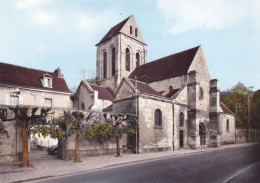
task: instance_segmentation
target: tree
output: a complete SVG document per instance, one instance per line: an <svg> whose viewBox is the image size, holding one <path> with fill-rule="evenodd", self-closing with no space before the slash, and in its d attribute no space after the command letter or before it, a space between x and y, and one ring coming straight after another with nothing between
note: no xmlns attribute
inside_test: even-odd
<svg viewBox="0 0 260 183"><path fill-rule="evenodd" d="M81 72L82 78L82 80L86 80L88 83L92 84L96 84L96 78L95 71L94 71L90 69L81 69L80 74Z"/></svg>
<svg viewBox="0 0 260 183"><path fill-rule="evenodd" d="M88 139L96 139L99 143L102 148L103 143L110 139L112 134L112 126L109 122L105 122L103 123L100 121L95 121L92 125L88 125L86 128L85 133L85 137Z"/></svg>
<svg viewBox="0 0 260 183"><path fill-rule="evenodd" d="M252 92L252 87L245 87L244 84L240 83L237 84L231 89L221 92L221 96L220 98L221 102L225 104L230 110L235 112L236 116L236 122L238 127L246 127L248 126L248 122L249 112L247 109L248 109L248 96L251 96Z"/></svg>
<svg viewBox="0 0 260 183"><path fill-rule="evenodd" d="M7 109L1 108L0 109L0 137L2 136L8 138L9 138L9 134L7 130L6 129L5 125L4 127L4 122L8 121L7 120Z"/></svg>
<svg viewBox="0 0 260 183"><path fill-rule="evenodd" d="M29 167L29 163L28 144L28 135L30 134L28 130L29 129L29 125L30 121L32 123L37 120L42 119L47 116L48 111L50 111L50 108L43 108L41 109L41 113L40 115L36 115L36 113L38 109L37 107L23 106L17 106L13 107L9 107L9 109L13 111L15 115L15 118L13 119L5 119L10 121L15 119L17 122L18 118L22 123L23 142L23 167Z"/></svg>
<svg viewBox="0 0 260 183"><path fill-rule="evenodd" d="M111 115L104 114L104 119L105 117L106 121L110 123L112 127L111 136L114 137L115 137L117 146L117 156L115 157L120 157L120 153L119 138L124 134L129 134L131 135L136 133L137 125L137 117L134 115L126 114L128 115L116 114L109 114Z"/></svg>
<svg viewBox="0 0 260 183"><path fill-rule="evenodd" d="M252 114L251 112L252 116L252 127L255 128L260 129L260 90L259 90L255 92L254 93L252 99L252 110L251 108Z"/></svg>

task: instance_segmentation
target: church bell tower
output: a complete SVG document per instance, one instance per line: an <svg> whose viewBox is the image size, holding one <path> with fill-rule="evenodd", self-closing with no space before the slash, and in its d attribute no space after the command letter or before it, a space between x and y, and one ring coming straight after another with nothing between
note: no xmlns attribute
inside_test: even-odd
<svg viewBox="0 0 260 183"><path fill-rule="evenodd" d="M134 17L130 16L110 29L97 45L97 63L96 67L97 79L97 84L103 87L108 88L114 92L123 77L128 77L131 72L137 67L141 65L146 63L146 45L141 34L140 30L137 25Z"/></svg>

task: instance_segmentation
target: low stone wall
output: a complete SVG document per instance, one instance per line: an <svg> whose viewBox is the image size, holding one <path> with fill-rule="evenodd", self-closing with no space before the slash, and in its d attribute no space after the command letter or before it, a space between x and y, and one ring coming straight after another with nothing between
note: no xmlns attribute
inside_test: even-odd
<svg viewBox="0 0 260 183"><path fill-rule="evenodd" d="M251 143L252 142L260 142L260 130L252 129L250 129L250 138L249 137L249 133L248 129L236 129L236 143L245 143L249 142L249 139Z"/></svg>

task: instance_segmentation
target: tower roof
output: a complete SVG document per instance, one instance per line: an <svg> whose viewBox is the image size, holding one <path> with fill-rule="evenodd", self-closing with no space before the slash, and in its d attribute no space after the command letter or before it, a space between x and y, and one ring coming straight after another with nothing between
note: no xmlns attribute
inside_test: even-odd
<svg viewBox="0 0 260 183"><path fill-rule="evenodd" d="M153 82L178 76L182 75L187 74L189 68L200 46L198 46L193 48L165 57L159 59L140 66L135 69L130 75L129 78L130 78L134 79L137 75L137 79L141 81L150 83Z"/></svg>
<svg viewBox="0 0 260 183"><path fill-rule="evenodd" d="M119 33L119 32L131 16L130 16L124 20L111 28L107 33L101 40L100 42L95 45L97 45L111 38L117 34Z"/></svg>

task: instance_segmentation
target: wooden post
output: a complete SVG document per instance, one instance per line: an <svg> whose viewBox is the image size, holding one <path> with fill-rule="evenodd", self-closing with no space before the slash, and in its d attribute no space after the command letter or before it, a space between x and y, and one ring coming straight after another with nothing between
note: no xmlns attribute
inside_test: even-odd
<svg viewBox="0 0 260 183"><path fill-rule="evenodd" d="M79 153L78 140L79 136L80 135L76 134L75 139L75 163L78 163L79 161Z"/></svg>
<svg viewBox="0 0 260 183"><path fill-rule="evenodd" d="M24 168L29 167L29 162L28 147L28 139L27 128L26 119L24 119L26 118L22 119L22 123L23 135L23 166Z"/></svg>
<svg viewBox="0 0 260 183"><path fill-rule="evenodd" d="M120 157L120 153L119 142L119 138L120 137L116 136L117 150L117 156L115 157Z"/></svg>

